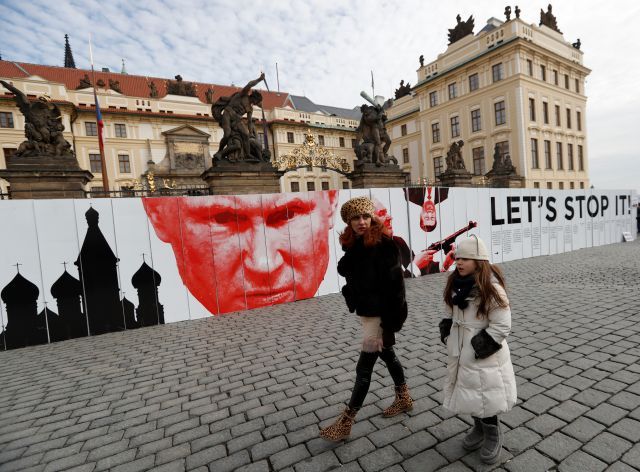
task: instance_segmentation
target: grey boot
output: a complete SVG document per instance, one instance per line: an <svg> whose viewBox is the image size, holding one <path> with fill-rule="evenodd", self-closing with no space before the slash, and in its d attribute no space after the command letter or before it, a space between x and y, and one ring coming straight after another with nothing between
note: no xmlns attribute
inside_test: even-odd
<svg viewBox="0 0 640 472"><path fill-rule="evenodd" d="M487 424L483 422L482 425L484 432L484 438L485 438L480 451L480 457L482 462L486 464L493 464L499 460L503 442L503 434L500 427L500 423L498 420L497 425Z"/></svg>
<svg viewBox="0 0 640 472"><path fill-rule="evenodd" d="M470 432L463 438L463 448L468 451L476 450L481 446L484 439L484 432L482 427L482 423L481 418L473 417L474 421L474 426Z"/></svg>

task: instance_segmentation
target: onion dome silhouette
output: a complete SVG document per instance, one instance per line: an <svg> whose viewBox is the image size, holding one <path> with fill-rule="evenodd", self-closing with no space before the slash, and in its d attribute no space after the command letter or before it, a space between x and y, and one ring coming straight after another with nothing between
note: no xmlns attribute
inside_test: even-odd
<svg viewBox="0 0 640 472"><path fill-rule="evenodd" d="M161 282L161 278L160 274L153 269L145 262L139 268L133 275L131 281L134 288L139 289L145 285L150 284L154 286L159 286Z"/></svg>
<svg viewBox="0 0 640 472"><path fill-rule="evenodd" d="M18 302L26 300L37 300L39 294L39 290L37 286L25 278L18 272L15 277L4 287L0 293L0 298L6 303Z"/></svg>
<svg viewBox="0 0 640 472"><path fill-rule="evenodd" d="M164 312L163 305L159 303L158 296L158 287L161 282L161 276L144 261L131 280L133 286L137 289L139 302L136 312L137 316L137 320L140 326L150 326L160 324L164 324Z"/></svg>
<svg viewBox="0 0 640 472"><path fill-rule="evenodd" d="M82 285L79 280L75 278L65 270L61 276L55 281L51 287L51 293L54 298L64 298L72 296L79 296L82 292Z"/></svg>
<svg viewBox="0 0 640 472"><path fill-rule="evenodd" d="M89 261L99 260L101 264L116 263L120 260L115 255L112 250L101 231L98 225L99 221L99 213L91 206L85 213L85 215L88 226L87 232L78 258L75 263L76 266L80 266L80 260L84 264L88 263L85 259Z"/></svg>

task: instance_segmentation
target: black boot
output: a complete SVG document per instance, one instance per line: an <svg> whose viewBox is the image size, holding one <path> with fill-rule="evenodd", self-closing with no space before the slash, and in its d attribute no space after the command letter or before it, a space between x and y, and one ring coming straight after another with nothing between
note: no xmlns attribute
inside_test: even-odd
<svg viewBox="0 0 640 472"><path fill-rule="evenodd" d="M464 437L463 442L463 448L468 451L476 450L481 446L484 439L484 432L481 419L473 416L474 425L471 431Z"/></svg>
<svg viewBox="0 0 640 472"><path fill-rule="evenodd" d="M486 464L495 464L499 459L503 443L503 435L501 430L499 420L495 425L482 422L482 426L484 433L484 441L480 453L481 461Z"/></svg>

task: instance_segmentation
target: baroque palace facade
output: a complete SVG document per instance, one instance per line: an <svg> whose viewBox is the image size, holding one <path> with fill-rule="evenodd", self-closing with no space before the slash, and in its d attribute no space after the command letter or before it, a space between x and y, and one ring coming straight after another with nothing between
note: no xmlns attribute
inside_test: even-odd
<svg viewBox="0 0 640 472"><path fill-rule="evenodd" d="M221 96L228 96L241 89L237 87L183 81L178 77L172 80L103 71L95 72L97 92L103 117L106 170L111 190L129 190L145 183L150 170L157 186L207 187L199 176L212 164L212 156L218 149L223 132L211 115L211 104ZM31 99L46 95L60 107L65 128L65 137L75 150L80 167L93 172L94 178L87 186L87 190L101 191L103 171L100 160L95 109L90 71L67 67L58 67L0 60L0 78L11 83ZM272 156L289 154L304 142L309 130L317 143L339 158L344 158L352 167L355 156L352 148L360 111L317 105L306 97L262 90L266 127L259 107L255 109L253 115L258 133L263 139L265 130ZM6 168L6 157L15 152L24 138L24 118L16 106L13 96L0 85L0 168ZM317 168L303 168L287 172L281 180L282 191L298 191L349 188L349 180L342 174ZM7 193L8 183L0 178L0 193Z"/></svg>
<svg viewBox="0 0 640 472"><path fill-rule="evenodd" d="M504 156L508 154L527 188L569 189L589 187L586 110L585 79L591 71L583 65L583 56L579 42L573 44L566 42L549 10L540 26L529 24L520 19L518 9L516 17L501 21L492 17L478 34L467 34L451 43L433 62L425 63L421 56L416 86L401 88L395 93L399 97L388 113L387 127L391 129L393 153L412 175L412 180L434 182L445 169L445 157L451 143L464 140L462 152L466 168L474 174L473 183L479 185L486 184L484 175L492 168L495 149Z"/></svg>

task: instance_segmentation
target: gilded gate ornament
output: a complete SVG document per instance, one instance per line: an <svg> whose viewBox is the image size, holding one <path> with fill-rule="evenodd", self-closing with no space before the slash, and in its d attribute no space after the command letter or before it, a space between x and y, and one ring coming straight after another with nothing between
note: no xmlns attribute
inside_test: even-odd
<svg viewBox="0 0 640 472"><path fill-rule="evenodd" d="M294 149L291 154L285 154L274 159L274 166L281 170L290 170L302 167L323 167L335 170L342 173L346 173L350 172L350 166L345 158L338 158L324 147L319 145L315 140L311 130L306 130L304 143L300 146Z"/></svg>

